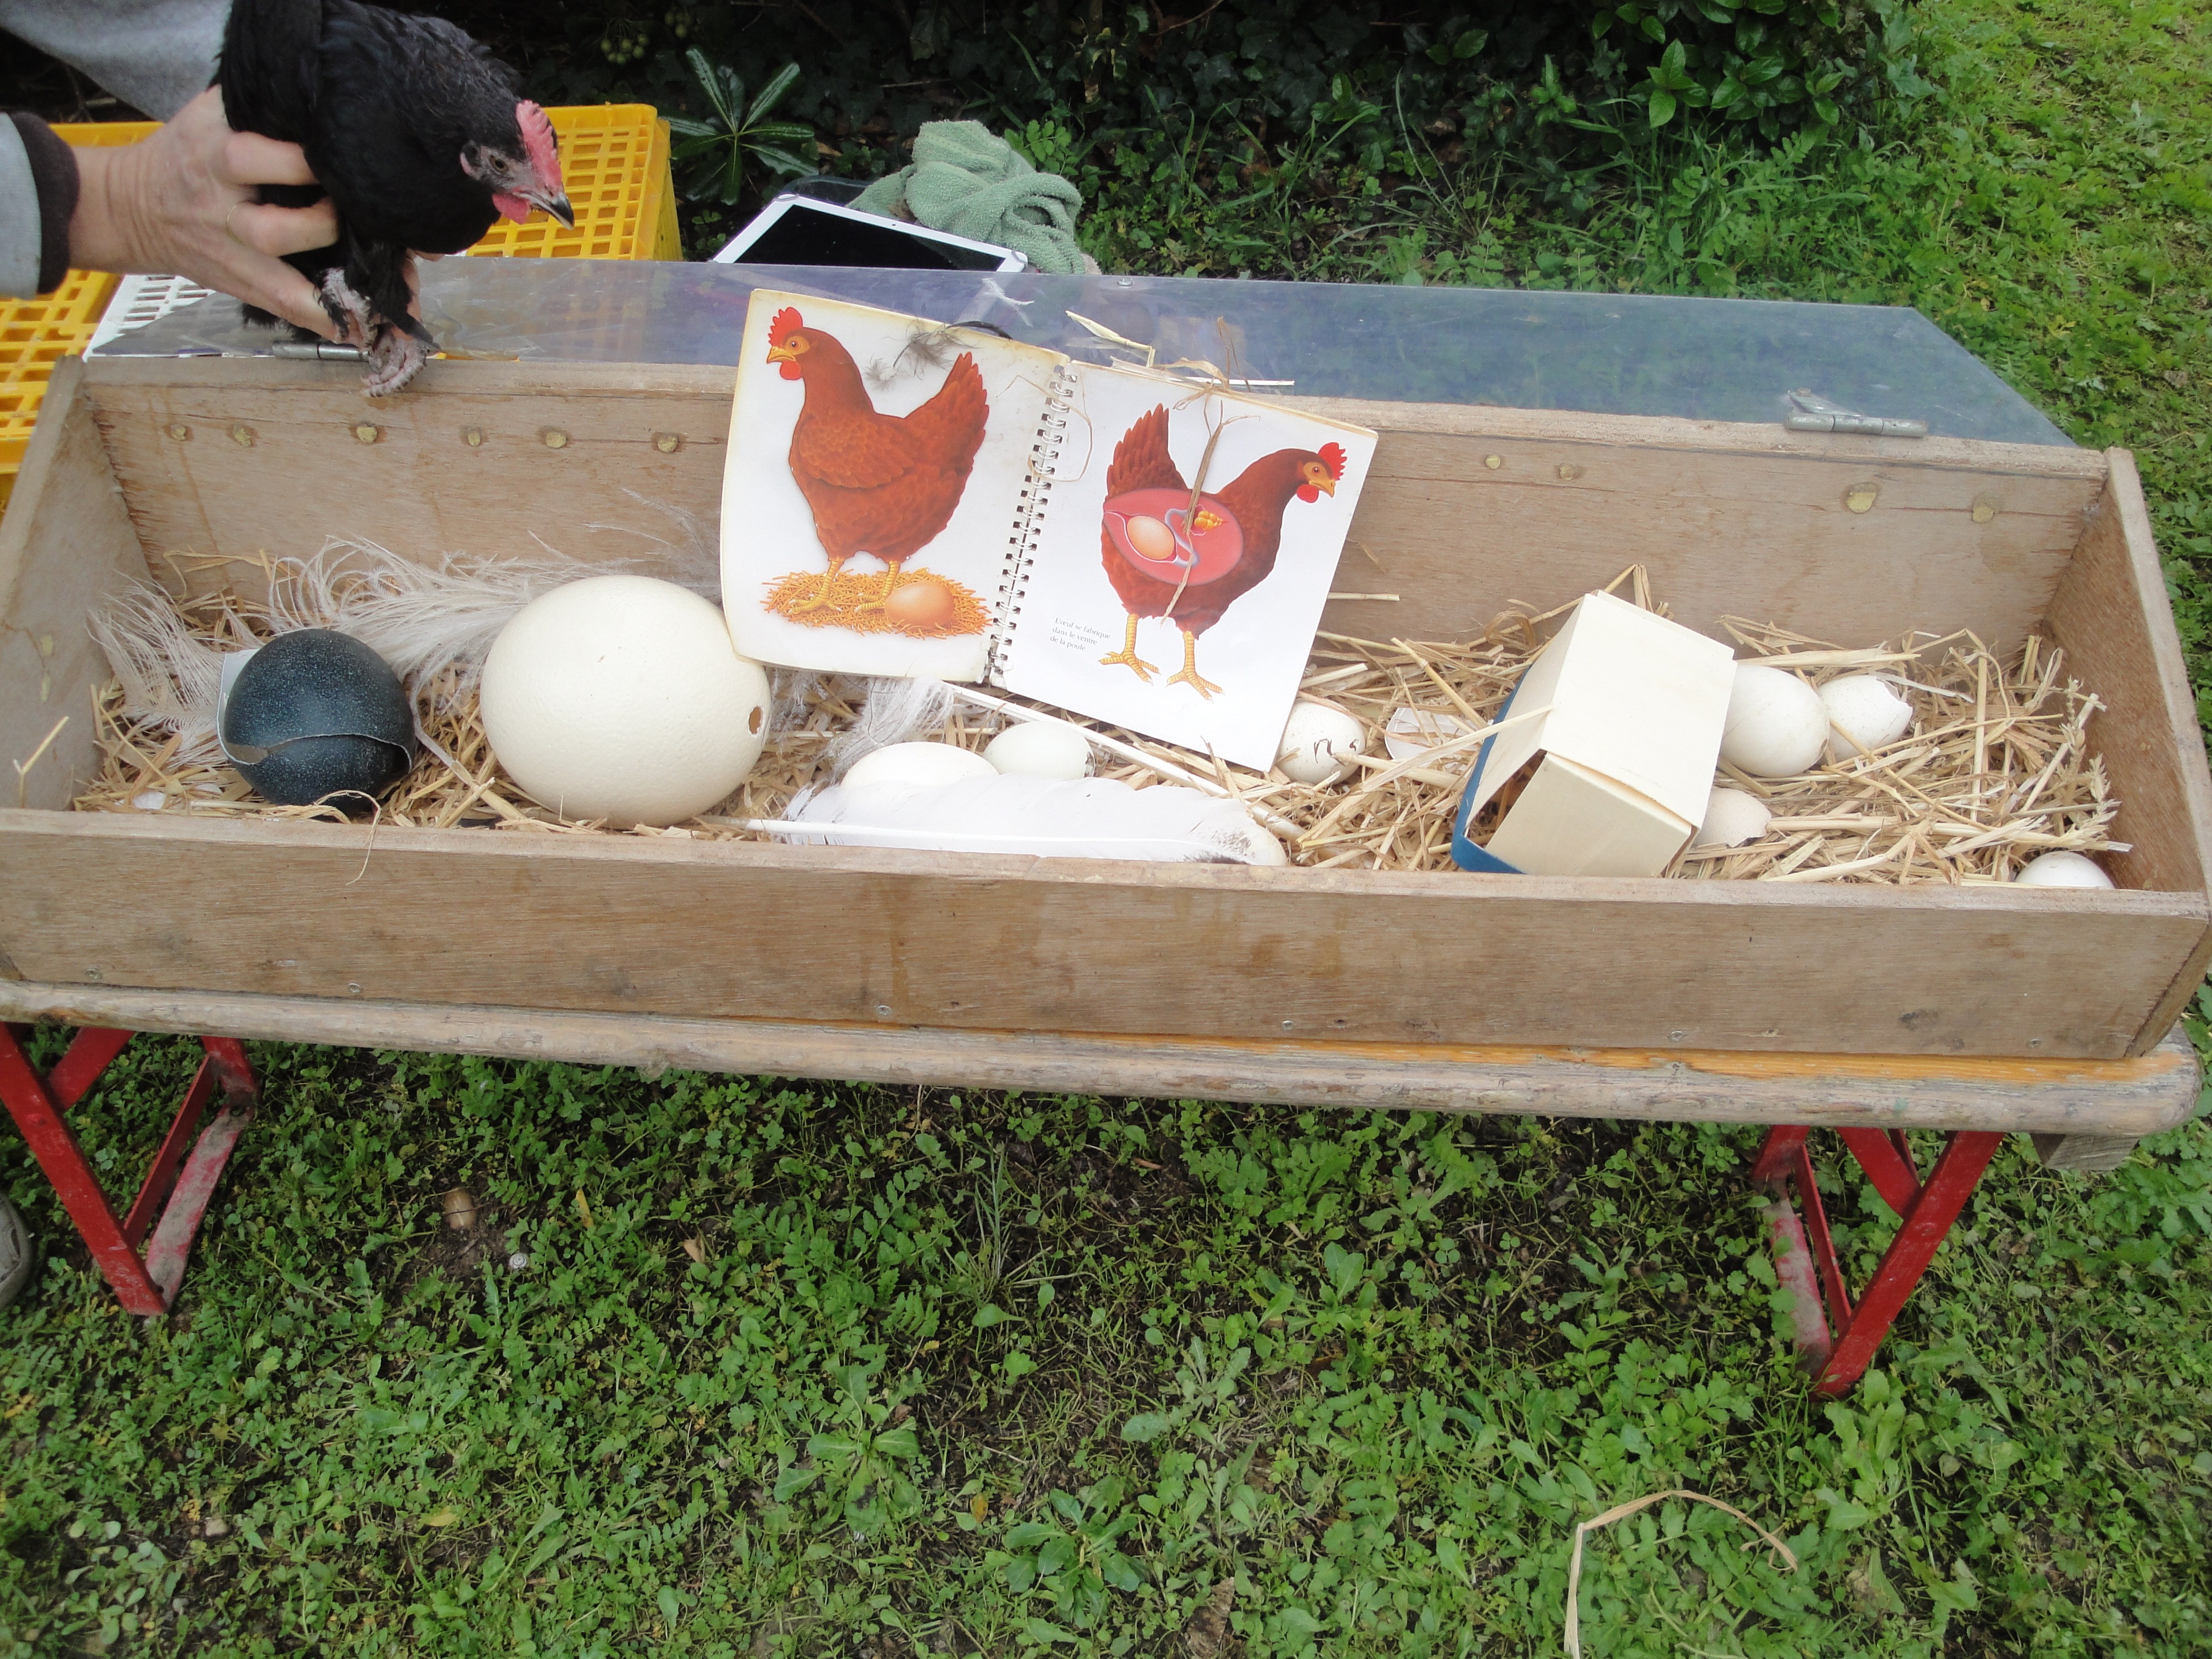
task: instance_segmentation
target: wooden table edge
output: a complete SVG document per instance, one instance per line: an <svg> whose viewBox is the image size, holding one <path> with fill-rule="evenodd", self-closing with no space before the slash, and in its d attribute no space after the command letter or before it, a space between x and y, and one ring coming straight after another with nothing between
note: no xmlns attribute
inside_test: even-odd
<svg viewBox="0 0 2212 1659"><path fill-rule="evenodd" d="M1739 1122L2139 1137L2185 1122L2196 1109L2200 1082L2197 1054L2179 1030L2148 1054L2118 1060L2078 1060L1207 1039L708 1018L47 984L0 980L0 1018L258 1039L888 1084L1211 1099L1287 1105Z"/></svg>

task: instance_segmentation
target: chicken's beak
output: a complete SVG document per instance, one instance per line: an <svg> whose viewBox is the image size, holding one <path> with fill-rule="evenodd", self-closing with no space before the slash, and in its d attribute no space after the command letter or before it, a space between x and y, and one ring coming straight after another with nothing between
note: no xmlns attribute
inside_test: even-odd
<svg viewBox="0 0 2212 1659"><path fill-rule="evenodd" d="M770 363L796 361L798 354L781 344L772 344L769 349L765 361Z"/></svg>
<svg viewBox="0 0 2212 1659"><path fill-rule="evenodd" d="M1333 497L1335 492L1335 483L1333 478L1325 476L1313 481L1316 487L1326 494Z"/></svg>
<svg viewBox="0 0 2212 1659"><path fill-rule="evenodd" d="M571 204L563 192L545 195L533 194L528 198L532 205L544 211L566 228L574 229L575 222Z"/></svg>

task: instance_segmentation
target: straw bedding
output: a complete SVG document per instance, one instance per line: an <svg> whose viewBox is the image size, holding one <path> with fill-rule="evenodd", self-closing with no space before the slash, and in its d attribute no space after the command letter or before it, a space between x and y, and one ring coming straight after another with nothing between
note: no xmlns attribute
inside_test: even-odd
<svg viewBox="0 0 2212 1659"><path fill-rule="evenodd" d="M1759 796L1775 815L1765 835L1747 847L1687 848L1668 873L1681 878L1881 884L2003 882L2045 850L2124 850L2106 836L2118 807L2088 737L2097 698L2067 676L2062 653L2039 638L2002 662L1971 635L1923 635L1873 648L1814 640L1732 617L1724 622L1750 659L1797 672L1815 685L1839 673L1879 673L1914 706L1913 725L1898 743L1793 778L1760 781L1723 769L1715 781ZM1292 863L1308 868L1449 871L1451 822L1481 737L1526 665L1574 601L1545 612L1522 607L1502 614L1480 639L1442 643L1318 635L1300 694L1350 713L1366 726L1368 744L1351 777L1315 787L1229 766L1094 722L1079 721L1115 747L1097 772L1138 784L1193 779L1238 798L1292 844ZM801 792L828 782L857 756L851 734L870 690L866 681L776 672L776 721L759 765L717 811L676 829L623 830L562 821L527 799L500 770L481 727L468 669L453 665L416 689L426 746L415 768L378 808L380 823L543 834L609 834L759 840L732 820L782 817ZM343 819L343 805L283 808L259 803L221 759L199 758L171 729L129 714L113 683L94 696L100 770L76 803L79 810ZM872 733L880 740L929 737L979 750L1008 720L956 688L952 698L915 699L925 726ZM226 592L179 605L188 631L225 649L273 632L268 612ZM1610 585L1647 608L1656 608L1640 566Z"/></svg>

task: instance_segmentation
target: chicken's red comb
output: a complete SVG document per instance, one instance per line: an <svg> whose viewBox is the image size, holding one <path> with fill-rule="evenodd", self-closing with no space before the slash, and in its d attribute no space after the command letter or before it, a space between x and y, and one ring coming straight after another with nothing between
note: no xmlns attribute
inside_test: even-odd
<svg viewBox="0 0 2212 1659"><path fill-rule="evenodd" d="M1347 462L1346 454L1341 446L1334 441L1322 446L1317 453L1328 471L1332 481L1341 482Z"/></svg>
<svg viewBox="0 0 2212 1659"><path fill-rule="evenodd" d="M786 307L779 311L772 319L769 331L772 343L781 338L789 331L804 327L803 319L795 307Z"/></svg>
<svg viewBox="0 0 2212 1659"><path fill-rule="evenodd" d="M556 134L546 112L537 103L526 100L517 103L516 112L526 156L539 184L555 194L562 193L563 186Z"/></svg>

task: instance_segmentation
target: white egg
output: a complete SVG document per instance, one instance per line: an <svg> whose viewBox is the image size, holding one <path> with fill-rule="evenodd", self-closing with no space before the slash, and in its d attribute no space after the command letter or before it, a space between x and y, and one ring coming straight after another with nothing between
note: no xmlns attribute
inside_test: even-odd
<svg viewBox="0 0 2212 1659"><path fill-rule="evenodd" d="M842 781L848 786L890 785L933 787L978 777L995 776L997 769L981 754L941 742L908 742L887 745L866 755L848 769Z"/></svg>
<svg viewBox="0 0 2212 1659"><path fill-rule="evenodd" d="M1887 683L1873 675L1850 675L1832 679L1819 688L1818 696L1826 708L1832 728L1826 741L1831 759L1848 760L1864 751L1875 751L1902 738L1911 724L1913 711L1910 703L1898 696Z"/></svg>
<svg viewBox="0 0 2212 1659"><path fill-rule="evenodd" d="M1012 725L994 737L983 750L983 757L997 772L1061 780L1078 780L1088 775L1091 761L1091 744L1079 730L1056 721L1022 721Z"/></svg>
<svg viewBox="0 0 2212 1659"><path fill-rule="evenodd" d="M1735 847L1756 840L1764 834L1773 813L1757 798L1741 790L1720 787L1711 791L1705 817L1692 841L1695 847Z"/></svg>
<svg viewBox="0 0 2212 1659"><path fill-rule="evenodd" d="M1249 848L1249 863L1254 866L1281 866L1290 863L1288 853L1276 836L1255 820L1241 826L1242 837Z"/></svg>
<svg viewBox="0 0 2212 1659"><path fill-rule="evenodd" d="M1279 741L1276 764L1285 775L1302 784L1322 785L1336 781L1352 769L1345 758L1364 752L1364 725L1352 715L1327 705L1303 701L1295 704Z"/></svg>
<svg viewBox="0 0 2212 1659"><path fill-rule="evenodd" d="M765 742L770 693L761 666L736 654L720 609L682 586L626 574L586 579L559 586L527 605L501 631L486 661L479 695L482 719L495 757L514 782L538 801L569 819L663 826L707 811L723 799L750 772Z"/></svg>
<svg viewBox="0 0 2212 1659"><path fill-rule="evenodd" d="M2018 885L2085 889L2112 889L2115 884L2105 870L2093 860L2082 854L2067 850L2051 850L2031 860L2013 878Z"/></svg>
<svg viewBox="0 0 2212 1659"><path fill-rule="evenodd" d="M1396 761L1407 760L1475 729L1463 717L1450 712L1407 706L1395 708L1384 726L1384 747L1390 759ZM1446 758L1441 764L1464 764L1464 757Z"/></svg>
<svg viewBox="0 0 2212 1659"><path fill-rule="evenodd" d="M1828 713L1816 691L1796 676L1772 667L1738 665L1720 749L1721 760L1756 777L1785 777L1808 771L1818 763L1828 732Z"/></svg>

